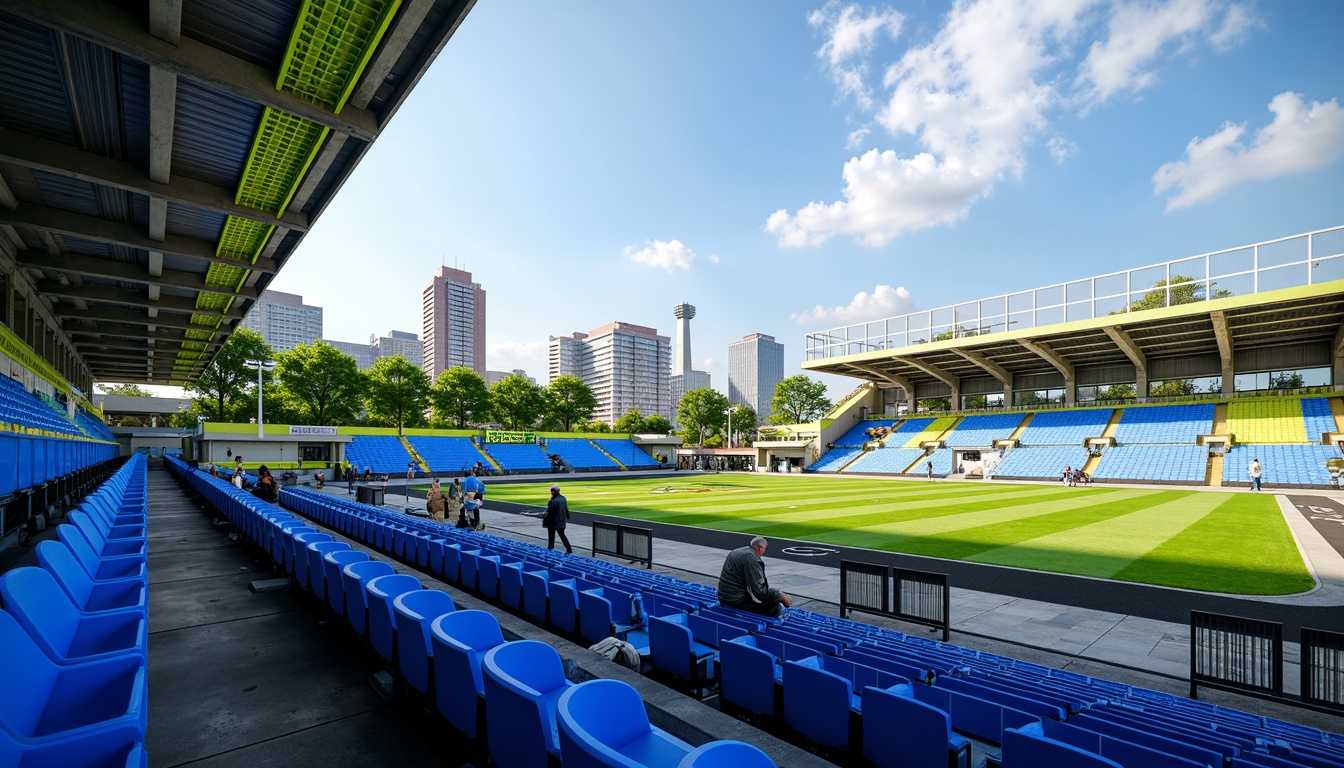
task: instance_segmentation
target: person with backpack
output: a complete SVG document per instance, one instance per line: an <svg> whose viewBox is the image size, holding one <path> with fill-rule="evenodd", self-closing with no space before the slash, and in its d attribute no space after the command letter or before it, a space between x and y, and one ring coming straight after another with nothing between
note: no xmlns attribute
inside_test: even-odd
<svg viewBox="0 0 1344 768"><path fill-rule="evenodd" d="M558 534L565 548L566 554L573 554L573 550L565 532L567 522L570 517L566 499L560 492L558 485L551 485L550 489L551 497L548 503L542 521L542 525L547 531L548 549L553 550L555 545L555 539Z"/></svg>

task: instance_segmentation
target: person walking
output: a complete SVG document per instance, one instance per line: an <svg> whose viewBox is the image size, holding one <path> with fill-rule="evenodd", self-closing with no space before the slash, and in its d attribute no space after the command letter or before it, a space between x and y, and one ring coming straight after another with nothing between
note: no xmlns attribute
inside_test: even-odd
<svg viewBox="0 0 1344 768"><path fill-rule="evenodd" d="M719 604L773 617L778 616L782 607L791 607L790 598L779 590L770 587L765 575L765 566L762 559L768 544L765 538L756 535L748 545L731 551L724 561L717 589Z"/></svg>
<svg viewBox="0 0 1344 768"><path fill-rule="evenodd" d="M1248 473L1251 483L1251 490L1256 491L1261 491L1261 482L1263 469L1257 458L1253 458L1248 466Z"/></svg>
<svg viewBox="0 0 1344 768"><path fill-rule="evenodd" d="M431 521L441 523L445 521L446 500L441 490L439 481L436 477L432 483L426 497L427 502L426 507Z"/></svg>
<svg viewBox="0 0 1344 768"><path fill-rule="evenodd" d="M348 487L348 493L353 494L353 485L356 479L356 472L353 465L347 464L345 473L345 477Z"/></svg>
<svg viewBox="0 0 1344 768"><path fill-rule="evenodd" d="M933 468L931 461L926 461L926 470L927 478L930 482L933 478Z"/></svg>
<svg viewBox="0 0 1344 768"><path fill-rule="evenodd" d="M558 535L565 548L566 554L572 554L573 550L565 531L570 514L566 499L560 492L558 485L551 485L550 490L551 497L547 504L546 511L542 520L542 526L547 529L548 549L554 549L556 535Z"/></svg>

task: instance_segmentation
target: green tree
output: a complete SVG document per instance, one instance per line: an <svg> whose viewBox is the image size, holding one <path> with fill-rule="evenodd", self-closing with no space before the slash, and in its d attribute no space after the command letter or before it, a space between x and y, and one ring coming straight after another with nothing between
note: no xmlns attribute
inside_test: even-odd
<svg viewBox="0 0 1344 768"><path fill-rule="evenodd" d="M535 424L546 408L546 391L523 376L515 374L502 379L490 388L490 409L496 419L509 429L515 430L529 428Z"/></svg>
<svg viewBox="0 0 1344 768"><path fill-rule="evenodd" d="M440 374L428 396L433 406L436 419L460 429L466 428L473 423L486 423L490 414L490 392L483 377L467 366L455 366Z"/></svg>
<svg viewBox="0 0 1344 768"><path fill-rule="evenodd" d="M654 414L644 418L642 428L644 434L651 434L666 435L672 431L672 425L666 418L658 414Z"/></svg>
<svg viewBox="0 0 1344 768"><path fill-rule="evenodd" d="M724 429L729 402L726 396L711 388L698 388L686 392L678 403L677 419L684 436L696 436L696 445L704 445L706 436Z"/></svg>
<svg viewBox="0 0 1344 768"><path fill-rule="evenodd" d="M1269 383L1271 389L1299 389L1305 387L1304 378L1300 373L1294 372L1282 372L1271 376Z"/></svg>
<svg viewBox="0 0 1344 768"><path fill-rule="evenodd" d="M126 384L106 385L99 384L97 388L103 395L139 397L153 397L154 394L133 383L124 383Z"/></svg>
<svg viewBox="0 0 1344 768"><path fill-rule="evenodd" d="M917 401L917 409L921 409L927 411L951 411L951 401L950 397L937 397L935 398L925 398Z"/></svg>
<svg viewBox="0 0 1344 768"><path fill-rule="evenodd" d="M725 420L725 430L731 423L732 434L727 441L730 446L743 445L750 445L758 423L758 418L754 409L744 403L731 407L731 418Z"/></svg>
<svg viewBox="0 0 1344 768"><path fill-rule="evenodd" d="M563 426L563 431L570 431L574 424L587 421L598 406L597 400L591 389L580 379L574 376L560 376L550 382L545 391L545 411L549 416Z"/></svg>
<svg viewBox="0 0 1344 768"><path fill-rule="evenodd" d="M139 418L133 417L124 417L118 422L117 426L124 427L140 427L144 425Z"/></svg>
<svg viewBox="0 0 1344 768"><path fill-rule="evenodd" d="M354 358L319 340L310 345L300 345L293 350L277 355L277 374L287 399L293 402L299 415L298 423L321 425L337 424L342 425L352 423L362 406L366 379L360 372Z"/></svg>
<svg viewBox="0 0 1344 768"><path fill-rule="evenodd" d="M1162 382L1154 386L1150 387L1150 395L1156 397L1164 397L1187 396L1195 393L1197 389L1192 379L1175 379Z"/></svg>
<svg viewBox="0 0 1344 768"><path fill-rule="evenodd" d="M189 408L185 408L178 411L171 416L170 423L172 427L183 429L195 429L198 425L198 414L193 410Z"/></svg>
<svg viewBox="0 0 1344 768"><path fill-rule="evenodd" d="M982 395L963 396L963 409L984 409L987 405L987 397Z"/></svg>
<svg viewBox="0 0 1344 768"><path fill-rule="evenodd" d="M575 431L579 431L591 433L608 433L612 432L612 427L605 422L598 420L594 420L581 425L575 425Z"/></svg>
<svg viewBox="0 0 1344 768"><path fill-rule="evenodd" d="M206 418L218 421L227 421L236 409L232 407L235 401L256 388L257 372L244 364L247 359L273 360L273 353L260 334L245 328L239 328L233 332L195 383L186 390L194 395L193 408ZM263 381L268 381L274 374L270 372L263 372Z"/></svg>
<svg viewBox="0 0 1344 768"><path fill-rule="evenodd" d="M637 434L645 433L645 427L646 421L638 409L631 409L613 424L613 431L618 433Z"/></svg>
<svg viewBox="0 0 1344 768"><path fill-rule="evenodd" d="M777 384L771 403L771 412L770 423L783 425L815 421L832 406L826 396L826 387L824 383L813 380L804 375L799 374L784 379Z"/></svg>
<svg viewBox="0 0 1344 768"><path fill-rule="evenodd" d="M427 406L430 387L429 379L422 369L412 364L400 355L378 358L366 374L366 406L370 422L394 427L400 432L406 426L419 426L426 423L424 412Z"/></svg>
<svg viewBox="0 0 1344 768"><path fill-rule="evenodd" d="M1145 293L1143 298L1132 302L1128 307L1129 312L1193 303L1204 299L1204 283L1194 282L1192 278L1180 275L1173 275L1170 280L1170 301L1168 301L1168 281L1164 279L1156 282L1154 288ZM1215 289L1216 282L1211 282L1208 287L1213 290L1211 299L1219 299L1232 295L1230 290L1222 289ZM1108 314L1120 314L1119 310Z"/></svg>
<svg viewBox="0 0 1344 768"><path fill-rule="evenodd" d="M1114 384L1105 389L1099 389L1096 394L1097 400L1120 400L1133 399L1137 396L1135 386L1128 384Z"/></svg>

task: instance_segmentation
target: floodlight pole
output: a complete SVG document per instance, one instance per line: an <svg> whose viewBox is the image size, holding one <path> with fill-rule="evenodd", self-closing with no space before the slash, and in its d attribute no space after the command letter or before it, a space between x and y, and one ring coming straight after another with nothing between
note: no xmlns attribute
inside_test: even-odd
<svg viewBox="0 0 1344 768"><path fill-rule="evenodd" d="M258 398L258 412L257 417L258 439L264 439L263 414L263 373L274 369L276 363L257 359L248 359L244 361L244 365L248 368L257 370L258 374L257 390Z"/></svg>
<svg viewBox="0 0 1344 768"><path fill-rule="evenodd" d="M733 447L732 425L731 421L732 407L731 404L729 408L726 412L728 419L728 428L727 441L729 450Z"/></svg>

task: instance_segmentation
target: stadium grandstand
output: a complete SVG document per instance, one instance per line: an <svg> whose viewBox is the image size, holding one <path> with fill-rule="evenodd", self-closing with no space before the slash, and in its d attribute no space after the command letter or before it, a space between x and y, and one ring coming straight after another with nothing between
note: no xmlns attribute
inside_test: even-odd
<svg viewBox="0 0 1344 768"><path fill-rule="evenodd" d="M298 247L472 9L472 0L90 2L15 0L0 3L0 637L9 665L0 679L0 765L121 766L282 763L298 765L720 765L819 768L829 764L986 764L1322 766L1344 764L1344 737L1243 697L1218 706L1157 691L1171 676L1134 684L1135 666L1087 658L1089 675L1066 669L1080 657L1022 648L1057 667L1012 658L1009 629L968 628L954 643L834 615L836 603L818 591L774 620L723 607L697 567L744 543L742 531L647 570L540 547L534 509L491 510L490 533L429 522L403 480L405 508L357 504L340 488L284 487L272 504L165 451L151 459L119 441L88 397L96 383L192 385ZM1099 478L1237 485L1249 455L1265 463L1267 484L1319 486L1344 432L1335 386L1344 376L1344 229L1335 229L809 336L806 367L861 379L865 385L809 437L813 468L895 474L1001 468L1028 451L1079 451ZM550 471L550 455L572 470L611 473L652 468L637 440L539 435L543 448L499 447L464 434L302 426L345 448L344 460L396 477L483 460L499 471ZM1338 607L1290 606L1290 639L1318 620L1338 637ZM816 577L771 571L789 589L840 585L835 567L807 561ZM588 650L619 635L642 654L636 671ZM1005 590L1027 583L1030 600L1065 599L1056 585L995 571ZM1080 406L1126 385L1143 394L1111 403L1106 421ZM197 431L262 444L272 424ZM659 527L660 549L696 533ZM815 558L819 549L779 547L779 557ZM1163 399L1174 381L1204 387ZM1003 412L968 412L997 399Z"/></svg>

